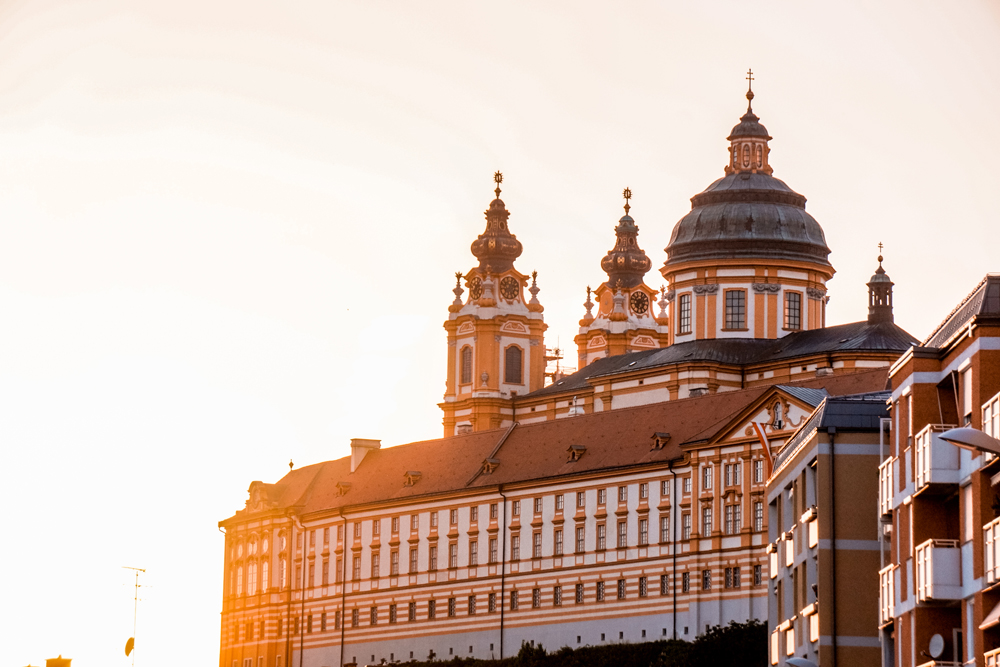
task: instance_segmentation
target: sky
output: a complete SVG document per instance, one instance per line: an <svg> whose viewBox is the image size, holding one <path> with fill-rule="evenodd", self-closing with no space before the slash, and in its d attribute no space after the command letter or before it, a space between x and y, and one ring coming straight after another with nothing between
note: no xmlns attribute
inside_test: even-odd
<svg viewBox="0 0 1000 667"><path fill-rule="evenodd" d="M537 272L549 346L572 346L587 287L601 284L600 258L613 246L623 187L630 187L640 243L654 263L646 282L656 288L672 226L690 209L689 198L723 175L729 131L745 110L746 70L754 69L754 109L770 132L773 173L808 198L807 210L823 225L837 274L829 286L828 323L854 322L866 317L866 286L881 243L895 285L896 323L922 339L987 272L1000 272L1000 156L995 137L1000 101L1000 10L992 1L656 2L233 2L122 0L5 0L0 7L0 486L4 490L0 665L38 665L60 653L79 665L128 665L123 648L133 629L133 566L142 568L136 640L137 665L213 664L218 658L224 539L216 524L244 505L250 481L276 482L289 468L348 455L351 437L379 438L385 447L440 436L446 353L445 321L455 274L476 264L468 246L483 229L496 169L501 171L510 227L525 247L515 267Z"/></svg>

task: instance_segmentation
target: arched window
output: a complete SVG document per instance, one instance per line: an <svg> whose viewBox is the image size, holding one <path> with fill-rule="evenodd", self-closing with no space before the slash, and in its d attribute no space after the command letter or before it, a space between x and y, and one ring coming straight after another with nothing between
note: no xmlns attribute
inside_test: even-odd
<svg viewBox="0 0 1000 667"><path fill-rule="evenodd" d="M739 160L738 158L739 152L739 147L734 145L731 149L731 159L733 168L738 167Z"/></svg>
<svg viewBox="0 0 1000 667"><path fill-rule="evenodd" d="M762 148L759 144L756 148L756 162L758 168L762 167Z"/></svg>
<svg viewBox="0 0 1000 667"><path fill-rule="evenodd" d="M237 569L237 589L236 593L238 596L243 594L243 567L239 566Z"/></svg>
<svg viewBox="0 0 1000 667"><path fill-rule="evenodd" d="M235 569L231 568L230 573L230 583L229 592L230 596L234 595L235 591Z"/></svg>
<svg viewBox="0 0 1000 667"><path fill-rule="evenodd" d="M250 562L247 567L247 595L254 595L256 592L256 581L257 567L256 562Z"/></svg>
<svg viewBox="0 0 1000 667"><path fill-rule="evenodd" d="M280 562L280 569L279 576L280 580L279 584L281 589L285 589L287 586L287 561L283 559Z"/></svg>
<svg viewBox="0 0 1000 667"><path fill-rule="evenodd" d="M261 591L265 592L268 590L270 582L269 581L269 562L265 560L261 565Z"/></svg>
<svg viewBox="0 0 1000 667"><path fill-rule="evenodd" d="M461 363L460 384L468 384L472 382L472 348L469 346L464 346L461 351Z"/></svg>
<svg viewBox="0 0 1000 667"><path fill-rule="evenodd" d="M748 144L744 144L743 149L743 167L749 167L750 163L750 148Z"/></svg>
<svg viewBox="0 0 1000 667"><path fill-rule="evenodd" d="M255 535L250 538L248 543L247 552L248 556L252 556L256 555L257 539Z"/></svg>
<svg viewBox="0 0 1000 667"><path fill-rule="evenodd" d="M505 382L511 384L522 384L522 361L523 353L521 348L512 345L505 350Z"/></svg>

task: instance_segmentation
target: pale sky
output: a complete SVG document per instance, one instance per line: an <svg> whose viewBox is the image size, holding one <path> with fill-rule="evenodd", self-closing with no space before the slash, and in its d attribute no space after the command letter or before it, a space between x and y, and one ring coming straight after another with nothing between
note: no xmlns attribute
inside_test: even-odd
<svg viewBox="0 0 1000 667"><path fill-rule="evenodd" d="M502 169L511 229L525 245L517 269L538 272L550 344L571 347L587 286L601 283L600 258L612 247L623 187L631 187L640 243L654 263L646 282L656 288L673 224L690 209L689 198L723 175L729 131L745 110L745 71L754 68L754 110L770 132L774 175L808 198L807 208L824 227L835 269L827 321L840 324L866 317L866 287L881 240L895 289L896 322L922 339L987 272L999 270L1000 11L993 2L518 2L198 2L10 0L0 5L0 477L4 493L0 665L37 665L61 653L78 665L130 665L122 649L132 630L132 580L123 565L147 568L138 624L136 665L217 664L224 539L216 523L243 505L251 480L277 481L292 457L299 466L347 455L350 437L381 438L385 447L440 436L446 338L443 328L456 272L475 265L468 246L484 227L494 171Z"/></svg>

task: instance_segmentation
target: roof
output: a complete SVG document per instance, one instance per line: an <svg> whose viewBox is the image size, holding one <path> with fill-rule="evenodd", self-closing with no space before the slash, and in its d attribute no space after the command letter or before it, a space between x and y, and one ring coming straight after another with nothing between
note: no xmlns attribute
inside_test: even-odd
<svg viewBox="0 0 1000 667"><path fill-rule="evenodd" d="M1000 274L987 274L971 293L964 298L959 304L937 327L922 344L923 347L943 347L958 332L974 319L985 317L995 318L1000 316Z"/></svg>
<svg viewBox="0 0 1000 667"><path fill-rule="evenodd" d="M740 366L778 361L824 353L847 351L903 352L919 342L915 338L892 322L871 323L863 321L811 330L795 332L778 339L733 338L700 340L677 343L662 349L628 353L600 359L555 383L524 396L535 397L564 393L589 387L592 379L682 363L709 361Z"/></svg>
<svg viewBox="0 0 1000 667"><path fill-rule="evenodd" d="M767 386L747 389L517 426L512 429L497 429L369 451L353 474L350 470L350 456L293 470L275 484L265 485L271 510L290 508L306 514L380 502L404 502L442 493L469 491L510 484L633 467L645 464L664 464L683 455L682 445L721 433L735 417L773 389ZM845 387L856 388L860 383L868 388L885 386L885 369L855 374L862 377L844 383L845 375L825 378L825 389L833 395ZM656 433L670 433L670 441L661 449L652 449L651 438ZM799 395L814 398L818 395L799 384L782 386L782 390L804 392ZM567 451L571 446L584 447L583 456L571 463ZM493 472L480 474L485 460L492 456L498 463ZM407 474L421 472L419 480L412 486L403 485Z"/></svg>
<svg viewBox="0 0 1000 667"><path fill-rule="evenodd" d="M802 444L811 437L814 430L825 431L831 427L839 431L878 431L881 419L889 416L887 401L891 398L891 391L875 391L863 393L828 397L823 402L789 440L775 458L774 467L776 471L786 462L792 458Z"/></svg>

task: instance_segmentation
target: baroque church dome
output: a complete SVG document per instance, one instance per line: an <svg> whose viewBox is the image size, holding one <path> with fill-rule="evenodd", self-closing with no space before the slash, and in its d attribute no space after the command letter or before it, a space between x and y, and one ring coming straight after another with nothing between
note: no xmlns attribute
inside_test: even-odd
<svg viewBox="0 0 1000 667"><path fill-rule="evenodd" d="M727 140L731 141L729 165L725 169L726 174L692 199L692 210L675 225L668 245L666 267L692 261L735 258L773 259L799 261L830 266L828 256L830 252L821 226L805 209L806 198L772 175L768 159L770 136L749 105L747 112L733 129ZM748 101L753 99L752 91L747 94Z"/></svg>

